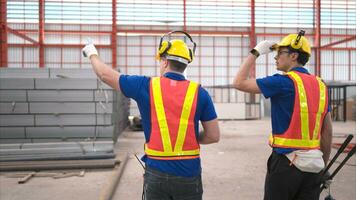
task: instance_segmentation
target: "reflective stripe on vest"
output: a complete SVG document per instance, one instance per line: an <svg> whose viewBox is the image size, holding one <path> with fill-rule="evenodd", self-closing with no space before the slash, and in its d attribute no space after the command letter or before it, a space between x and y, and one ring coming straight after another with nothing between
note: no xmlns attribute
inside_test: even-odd
<svg viewBox="0 0 356 200"><path fill-rule="evenodd" d="M163 147L163 151L156 150L150 149L147 143L145 145L145 153L149 156L169 157L182 156L198 156L200 152L199 146L194 150L183 150L183 147L187 132L188 122L192 109L192 107L197 91L199 85L197 83L190 81L189 84L184 101L181 114L180 119L176 142L173 149L171 144L170 131L168 125L165 111L163 101L161 89L161 81L159 77L153 77L152 80L152 92L154 101L154 105L158 122Z"/></svg>
<svg viewBox="0 0 356 200"><path fill-rule="evenodd" d="M302 79L297 73L293 72L289 72L287 73L295 82L299 98L299 103L300 129L301 133L296 133L291 136L285 136L286 133L282 134L276 134L274 135L270 134L269 141L270 145L274 147L294 148L311 149L320 148L320 141L319 134L321 127L322 121L326 113L327 108L325 106L327 101L326 94L326 88L324 84L319 77L316 77L318 83L319 89L319 99L318 110L316 114L315 123L313 130L312 138L310 138L309 129L309 116L308 103L306 93ZM297 138L291 138L294 136L299 136L296 134L301 134L301 139ZM293 113L292 117L291 124L295 113ZM292 112L298 112L295 108ZM293 131L288 129L286 132ZM294 102L298 104L298 101Z"/></svg>

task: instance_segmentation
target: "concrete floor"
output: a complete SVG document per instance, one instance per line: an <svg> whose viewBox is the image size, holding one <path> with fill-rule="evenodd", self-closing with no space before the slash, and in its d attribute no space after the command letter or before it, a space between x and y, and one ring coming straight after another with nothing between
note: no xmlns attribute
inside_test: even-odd
<svg viewBox="0 0 356 200"><path fill-rule="evenodd" d="M270 118L259 120L237 121L221 121L220 126L222 134L221 141L217 144L202 146L202 161L204 189L204 200L211 200L222 199L225 200L249 200L262 199L263 195L264 179L266 171L266 161L271 152L270 148L267 144L268 132L270 129ZM60 179L44 178L39 178L35 177L25 184L17 184L17 179L13 178L6 178L2 172L0 175L0 200L21 200L25 199L30 200L61 200L65 199L88 200L94 200L98 199L111 175L111 170L88 170L84 177L73 177ZM133 155L136 152L140 157L143 152L143 133L126 131L120 137L116 147L118 154L128 151L130 155L113 199L116 200L132 200L141 199L142 187L143 177L142 179L143 169ZM352 200L356 199L356 156L354 155L335 178L331 188L333 196L338 200ZM334 142L341 142L344 140L343 135L351 133L356 134L356 122L333 122L334 130ZM334 148L331 155L334 155L336 151ZM326 195L324 191L322 197Z"/></svg>

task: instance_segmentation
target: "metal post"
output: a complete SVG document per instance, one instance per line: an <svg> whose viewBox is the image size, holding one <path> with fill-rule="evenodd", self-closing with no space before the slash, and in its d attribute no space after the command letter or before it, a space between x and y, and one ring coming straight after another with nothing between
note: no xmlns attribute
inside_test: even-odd
<svg viewBox="0 0 356 200"><path fill-rule="evenodd" d="M321 54L320 50L321 38L321 0L316 0L316 19L315 36L315 40L314 44L315 48L315 73L317 76L321 76Z"/></svg>
<svg viewBox="0 0 356 200"><path fill-rule="evenodd" d="M116 16L117 10L117 4L116 0L112 0L112 24L111 41L112 59L112 68L116 68L117 66L117 14Z"/></svg>
<svg viewBox="0 0 356 200"><path fill-rule="evenodd" d="M250 36L250 49L254 48L256 45L256 41L255 24L255 0L251 0L250 2L251 12L251 19ZM255 94L251 94L253 93L249 94L249 101L247 106L249 106L250 116L252 115L251 111L251 107L255 102ZM251 78L255 78L256 76L256 69L255 71L256 64L253 64L253 65L251 69L250 76Z"/></svg>
<svg viewBox="0 0 356 200"><path fill-rule="evenodd" d="M347 110L347 86L345 85L341 88L343 88L343 121L346 122L347 118L346 120L347 116L346 114Z"/></svg>
<svg viewBox="0 0 356 200"><path fill-rule="evenodd" d="M44 0L39 0L39 67L41 68L45 67L44 60L45 60L44 51L44 16Z"/></svg>
<svg viewBox="0 0 356 200"><path fill-rule="evenodd" d="M251 12L251 19L250 36L250 49L254 48L256 45L256 41L255 24L255 0L251 0L250 2ZM254 66L252 68L250 75L253 78L257 77L256 76L255 67L255 63Z"/></svg>
<svg viewBox="0 0 356 200"><path fill-rule="evenodd" d="M183 0L183 30L186 31L186 0Z"/></svg>
<svg viewBox="0 0 356 200"><path fill-rule="evenodd" d="M8 67L8 50L7 31L7 14L6 10L7 4L7 0L1 0L0 5L0 23L0 53L1 51L0 60L0 67Z"/></svg>

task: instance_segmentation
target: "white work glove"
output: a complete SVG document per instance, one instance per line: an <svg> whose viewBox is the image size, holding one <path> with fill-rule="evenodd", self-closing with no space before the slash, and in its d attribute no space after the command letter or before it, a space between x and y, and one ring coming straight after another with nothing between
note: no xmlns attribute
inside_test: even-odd
<svg viewBox="0 0 356 200"><path fill-rule="evenodd" d="M82 53L84 57L86 57L90 58L90 56L94 55L98 55L98 52L93 43L91 39L89 38L88 37L86 44L86 46L82 49Z"/></svg>
<svg viewBox="0 0 356 200"><path fill-rule="evenodd" d="M266 54L272 52L273 50L272 46L276 45L276 42L271 41L267 40L264 40L257 44L254 48L259 54L260 55Z"/></svg>

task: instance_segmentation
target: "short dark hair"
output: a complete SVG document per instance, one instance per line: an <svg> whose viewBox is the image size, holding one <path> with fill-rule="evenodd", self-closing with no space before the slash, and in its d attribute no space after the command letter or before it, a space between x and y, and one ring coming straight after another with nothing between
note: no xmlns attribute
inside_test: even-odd
<svg viewBox="0 0 356 200"><path fill-rule="evenodd" d="M297 62L303 66L309 61L309 56L310 58L309 54L306 53L292 48L293 47L288 46L288 48L289 52L294 53L298 53L298 55Z"/></svg>
<svg viewBox="0 0 356 200"><path fill-rule="evenodd" d="M167 59L165 55L161 56L165 58L166 58L169 64L170 68L174 71L180 72L183 73L187 66L187 64L182 63L175 60L173 60Z"/></svg>

